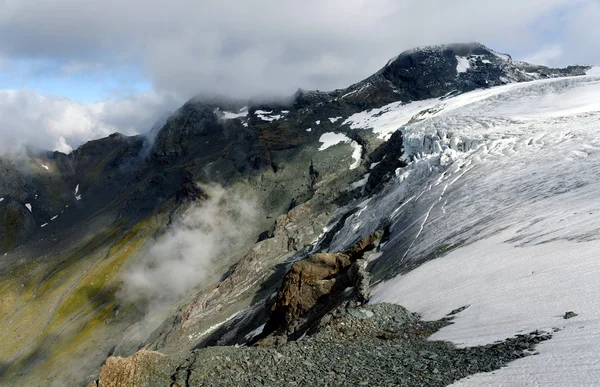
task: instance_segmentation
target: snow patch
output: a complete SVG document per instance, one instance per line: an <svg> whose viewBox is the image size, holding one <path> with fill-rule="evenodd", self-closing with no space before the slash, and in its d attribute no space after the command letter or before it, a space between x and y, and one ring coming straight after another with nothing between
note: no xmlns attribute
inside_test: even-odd
<svg viewBox="0 0 600 387"><path fill-rule="evenodd" d="M362 146L355 141L351 141L351 145L353 148L352 159L353 157L354 161L350 166L349 169L353 170L354 169L358 168L360 165L362 153Z"/></svg>
<svg viewBox="0 0 600 387"><path fill-rule="evenodd" d="M350 190L354 190L361 187L365 186L368 181L370 174L371 173L368 173L364 175L363 178L355 182L350 185Z"/></svg>
<svg viewBox="0 0 600 387"><path fill-rule="evenodd" d="M79 191L79 185L78 183L75 189L75 195L77 195Z"/></svg>
<svg viewBox="0 0 600 387"><path fill-rule="evenodd" d="M58 215L54 216L49 220L52 221L58 218Z"/></svg>
<svg viewBox="0 0 600 387"><path fill-rule="evenodd" d="M317 120L315 121L316 125L320 125L321 121L319 120Z"/></svg>
<svg viewBox="0 0 600 387"><path fill-rule="evenodd" d="M319 147L319 151L325 150L339 143L349 143L353 141L342 133L326 132L320 136L319 141L323 144Z"/></svg>
<svg viewBox="0 0 600 387"><path fill-rule="evenodd" d="M27 209L31 212L32 212L32 207L30 203L26 203L25 205Z"/></svg>
<svg viewBox="0 0 600 387"><path fill-rule="evenodd" d="M42 167L47 170L49 170L49 167L47 165L41 164L40 163L41 167Z"/></svg>
<svg viewBox="0 0 600 387"><path fill-rule="evenodd" d="M223 111L221 116L225 119L233 119L237 118L246 117L248 114L248 109L249 108L245 107L238 112L233 112Z"/></svg>
<svg viewBox="0 0 600 387"><path fill-rule="evenodd" d="M0 201L1 203L4 199L2 196L0 199Z"/></svg>
<svg viewBox="0 0 600 387"><path fill-rule="evenodd" d="M281 114L272 114L273 112L274 111L257 110L256 109L255 114L261 120L270 122L281 119L285 114L289 113L289 110L283 110L282 109Z"/></svg>
<svg viewBox="0 0 600 387"><path fill-rule="evenodd" d="M349 92L341 96L342 99L346 97L354 94L359 93L370 86L370 85L368 82L361 87L360 88Z"/></svg>
<svg viewBox="0 0 600 387"><path fill-rule="evenodd" d="M197 340L202 337L217 330L220 327L233 319L241 313L245 311L245 309L243 309L233 314L224 320L218 323L211 326L205 330L204 331L192 334L189 335L188 338L190 341Z"/></svg>
<svg viewBox="0 0 600 387"><path fill-rule="evenodd" d="M39 227L43 228L47 226L48 224L49 223L45 223L43 224Z"/></svg>
<svg viewBox="0 0 600 387"><path fill-rule="evenodd" d="M470 64L469 58L460 56L456 56L456 58L458 62L456 69L457 73L466 73L468 69L469 69L471 65Z"/></svg>
<svg viewBox="0 0 600 387"><path fill-rule="evenodd" d="M307 132L311 132L312 130L312 128L310 128L306 129Z"/></svg>
<svg viewBox="0 0 600 387"><path fill-rule="evenodd" d="M343 118L340 116L338 117L329 118L329 121L332 123L334 123Z"/></svg>
<svg viewBox="0 0 600 387"><path fill-rule="evenodd" d="M244 338L245 341L249 341L251 340L262 333L264 329L266 324L263 324L247 334Z"/></svg>
<svg viewBox="0 0 600 387"><path fill-rule="evenodd" d="M403 104L402 102L397 102L386 105L380 108L373 109L366 111L356 113L346 119L342 124L349 124L351 129L371 129L377 134L380 139L388 139L396 130L405 125L418 113L424 110L433 107L441 102L437 99L430 99L428 100L420 101Z"/></svg>
<svg viewBox="0 0 600 387"><path fill-rule="evenodd" d="M75 197L77 201L78 201L82 200L82 196L80 195L78 195Z"/></svg>
<svg viewBox="0 0 600 387"><path fill-rule="evenodd" d="M362 146L355 141L352 140L343 133L327 132L320 136L319 140L322 144L319 148L320 152L340 143L348 143L352 146L353 150L352 154L353 162L349 168L351 169L355 169L360 165L362 153Z"/></svg>

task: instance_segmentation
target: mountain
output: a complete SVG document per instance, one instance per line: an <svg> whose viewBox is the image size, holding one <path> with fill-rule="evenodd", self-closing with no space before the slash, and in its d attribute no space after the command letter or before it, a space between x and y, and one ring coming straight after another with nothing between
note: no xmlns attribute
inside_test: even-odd
<svg viewBox="0 0 600 387"><path fill-rule="evenodd" d="M110 385L116 381L130 385L193 385L221 380L233 385L277 384L289 376L301 384L314 384L315 369L332 369L331 384L341 383L335 375L348 374L348 384L382 384L386 376L374 371L386 357L385 366L427 379L427 385L444 385L473 374L498 369L560 332L553 330L516 336L524 326L530 333L556 323L543 309L516 329L507 315L492 317L501 310L520 312L498 302L509 296L542 303L537 286L530 297L518 293L526 275L541 271L544 281L573 280L582 273L574 268L563 278L537 260L523 264L504 241L551 258L549 264L563 265L559 252L595 245L593 215L596 159L594 130L598 121L598 79L590 65L554 69L515 61L478 43L419 48L399 54L372 76L345 89L328 92L302 90L281 102L245 101L199 97L191 99L148 136L114 135L87 143L70 154L34 152L0 159L0 286L1 384ZM350 345L343 332L362 338L364 345L337 354L355 367L332 358L323 363L323 354ZM422 340L431 334L444 340L470 343L472 351ZM404 364L386 353L400 347L404 358L427 358L425 369L417 359ZM552 307L583 309L588 307L574 302L576 292ZM495 262L482 256L464 260L463 251L475 256L481 251L497 260L502 272L489 271ZM393 303L400 303L436 322L423 321ZM469 282L462 274L486 273L486 280ZM379 362L360 362L352 353L363 352ZM534 250L555 243L575 243L556 250ZM486 283L492 283L497 299L485 299ZM372 350L380 345L386 348L382 357ZM252 367L248 361L256 356L264 360ZM308 365L292 360L306 355ZM510 285L502 293L498 279ZM455 308L455 320L444 316ZM464 338L461 328L475 332ZM254 346L236 350L234 344ZM495 346L485 345L509 337Z"/></svg>

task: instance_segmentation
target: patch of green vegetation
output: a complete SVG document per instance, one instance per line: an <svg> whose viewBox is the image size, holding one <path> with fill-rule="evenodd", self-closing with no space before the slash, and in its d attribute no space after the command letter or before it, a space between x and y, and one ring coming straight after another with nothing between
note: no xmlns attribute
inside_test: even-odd
<svg viewBox="0 0 600 387"><path fill-rule="evenodd" d="M61 324L73 316L81 312L89 306L96 307L102 302L103 295L108 292L112 294L115 292L119 281L118 274L122 266L125 262L133 253L135 253L145 240L141 238L133 240L128 236L129 243L117 244L122 246L116 253L103 260L80 280L78 284L74 287L74 291L67 295L59 307L54 320L51 325Z"/></svg>
<svg viewBox="0 0 600 387"><path fill-rule="evenodd" d="M54 288L58 280L69 278L68 277L75 268L75 264L84 257L92 255L93 252L115 239L116 239L120 231L121 223L119 223L108 230L96 236L82 248L62 261L50 271L46 277L40 282L36 294L39 296L43 296L49 290Z"/></svg>

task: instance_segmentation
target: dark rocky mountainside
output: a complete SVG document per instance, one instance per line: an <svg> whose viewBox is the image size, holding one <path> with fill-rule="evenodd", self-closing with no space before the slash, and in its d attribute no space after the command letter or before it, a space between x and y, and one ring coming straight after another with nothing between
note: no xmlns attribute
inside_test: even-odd
<svg viewBox="0 0 600 387"><path fill-rule="evenodd" d="M331 384L382 383L389 381L366 360L350 372L347 363L321 363L329 350L352 359L340 323L351 325L351 334L365 341L352 350L360 353L370 347L396 351L384 368L400 372L392 382L410 385L444 385L472 373L495 369L523 355L523 350L513 351L519 340L533 344L550 336L541 333L468 352L423 339L447 322L425 323L399 306L361 306L368 298L368 278L378 281L394 267L394 273L407 269L385 261L367 265L368 258L388 236L388 224L378 224L372 238L361 245L361 237L333 245L334 236L348 218L361 211L360 204L384 190L388 181L402 171L412 155L405 155L401 130L384 139L369 129L353 129L346 119L356 113L390 104L445 98L478 89L545 78L584 75L588 67L578 66L556 69L519 62L476 43L419 48L402 53L370 77L347 88L328 92L300 90L285 102L243 102L221 98L194 98L186 103L150 135L130 137L118 134L89 142L68 155L53 151L0 157L0 338L4 344L0 354L0 384L5 385L124 385L191 385L220 384L210 375L216 375L228 385L276 384L287 378L285 368L294 367L308 374L321 366ZM254 220L235 224L240 230L240 244L208 261L206 276L176 300L170 299L150 320L151 300L133 301L123 296L128 270L142 263L156 243L168 238L170 230L193 209L201 208L211 194L204 187L217 184L226 189L225 202L237 194L253 202ZM317 381L293 375L297 384L311 384ZM257 343L251 348L218 347ZM418 120L428 111L420 111L410 119ZM309 332L304 347L298 339ZM257 334L251 333L266 323L266 328ZM330 145L331 135L342 140ZM346 381L337 377L348 372ZM404 364L403 357L415 360Z"/></svg>

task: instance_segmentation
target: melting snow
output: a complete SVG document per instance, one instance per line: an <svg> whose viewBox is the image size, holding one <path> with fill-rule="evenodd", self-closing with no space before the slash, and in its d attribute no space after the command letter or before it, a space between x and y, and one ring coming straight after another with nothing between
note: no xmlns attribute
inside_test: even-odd
<svg viewBox="0 0 600 387"><path fill-rule="evenodd" d="M321 135L318 142L324 143L319 147L320 152L321 151L342 142L349 143L353 141L344 134L340 133L328 132Z"/></svg>
<svg viewBox="0 0 600 387"><path fill-rule="evenodd" d="M30 203L26 203L25 205L30 212L32 212L32 207Z"/></svg>
<svg viewBox="0 0 600 387"><path fill-rule="evenodd" d="M329 119L331 123L334 123L341 119L342 119L341 115L340 117L336 117L330 118Z"/></svg>
<svg viewBox="0 0 600 387"><path fill-rule="evenodd" d="M456 56L456 58L458 62L456 69L457 73L465 73L470 67L470 63L469 58L460 56Z"/></svg>

